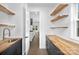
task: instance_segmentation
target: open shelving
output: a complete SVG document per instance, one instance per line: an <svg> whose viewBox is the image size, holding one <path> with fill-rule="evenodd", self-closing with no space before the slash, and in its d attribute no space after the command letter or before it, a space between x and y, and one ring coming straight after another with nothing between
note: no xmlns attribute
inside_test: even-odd
<svg viewBox="0 0 79 59"><path fill-rule="evenodd" d="M5 13L9 15L15 15L15 12L11 9L7 7L2 4L0 4L0 11Z"/></svg>
<svg viewBox="0 0 79 59"><path fill-rule="evenodd" d="M69 28L65 26L61 27L51 27L51 29L55 29L62 28Z"/></svg>
<svg viewBox="0 0 79 59"><path fill-rule="evenodd" d="M11 24L0 24L0 27L6 27L15 28L15 25Z"/></svg>
<svg viewBox="0 0 79 59"><path fill-rule="evenodd" d="M62 4L59 4L53 9L52 13L50 15L53 16L53 19L52 18L50 22L55 22L59 20L62 20L64 18L68 17L68 14L65 12L66 10L64 10L68 6L68 4L64 4L63 2ZM53 27L50 27L50 29L67 29L69 27L64 25L63 26L53 26ZM63 11L63 13L59 13ZM63 10L64 10L64 11Z"/></svg>
<svg viewBox="0 0 79 59"><path fill-rule="evenodd" d="M69 15L61 15L63 16L58 15L53 19L52 18L51 22L54 22L59 20L68 16Z"/></svg>
<svg viewBox="0 0 79 59"><path fill-rule="evenodd" d="M0 12L7 13L5 14L11 15L15 15L15 12L14 11L3 4L0 4ZM11 24L1 24L0 22L0 27L6 27L15 28L15 25Z"/></svg>
<svg viewBox="0 0 79 59"><path fill-rule="evenodd" d="M49 15L54 16L60 12L69 5L67 4L58 4L51 14Z"/></svg>

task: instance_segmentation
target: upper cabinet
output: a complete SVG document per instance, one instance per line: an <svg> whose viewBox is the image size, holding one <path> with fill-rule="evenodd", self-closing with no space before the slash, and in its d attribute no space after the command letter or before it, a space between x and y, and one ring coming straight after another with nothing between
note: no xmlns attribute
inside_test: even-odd
<svg viewBox="0 0 79 59"><path fill-rule="evenodd" d="M9 8L2 4L0 4L0 11L5 13L9 15L15 15L15 12Z"/></svg>
<svg viewBox="0 0 79 59"><path fill-rule="evenodd" d="M60 12L69 5L67 4L58 4L51 14L49 15L54 16Z"/></svg>

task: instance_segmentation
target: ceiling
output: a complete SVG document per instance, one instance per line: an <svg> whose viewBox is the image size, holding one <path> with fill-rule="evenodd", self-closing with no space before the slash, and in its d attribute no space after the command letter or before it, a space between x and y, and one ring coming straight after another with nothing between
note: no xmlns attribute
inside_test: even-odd
<svg viewBox="0 0 79 59"><path fill-rule="evenodd" d="M57 3L27 3L29 7L30 6L37 6L44 7L42 6L47 7L53 7L57 5Z"/></svg>

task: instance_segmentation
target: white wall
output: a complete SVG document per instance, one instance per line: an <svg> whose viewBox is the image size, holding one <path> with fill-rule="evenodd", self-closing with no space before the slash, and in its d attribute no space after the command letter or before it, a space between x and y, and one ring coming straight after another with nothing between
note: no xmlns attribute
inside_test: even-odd
<svg viewBox="0 0 79 59"><path fill-rule="evenodd" d="M56 22L52 22L52 23L50 22L48 26L50 31L48 31L49 32L49 36L51 34L51 35L54 35L57 34L57 35L61 35L66 37L70 37L71 33L70 33L71 22L70 21L71 21L71 16L70 15L71 15L71 12L70 12L71 11L71 8L70 8L70 3L67 8L65 8L60 14L68 14L68 17L64 18L57 21ZM57 29L50 29L50 27L62 27L64 26L69 28L57 28ZM51 22L51 19L50 19ZM52 18L53 19L53 17ZM54 7L55 8L55 7ZM50 32L51 31L51 32Z"/></svg>
<svg viewBox="0 0 79 59"><path fill-rule="evenodd" d="M11 21L15 23L16 29L15 31L17 32L15 33L17 37L18 36L23 36L23 18L24 20L23 15L23 4L19 3L21 4L13 3L15 4L10 3L12 4L8 4L10 8L12 8L16 13L13 17L9 17L9 19L13 20Z"/></svg>
<svg viewBox="0 0 79 59"><path fill-rule="evenodd" d="M12 27L11 31L11 35L14 36L23 36L23 8L22 4L12 3L6 3L5 5L15 11L16 14L14 15L8 15L4 13L0 12L0 23L6 23L11 24L15 24L15 28L13 29ZM0 30L0 38L2 38L2 30L4 29ZM7 35L7 34L6 33L6 35Z"/></svg>
<svg viewBox="0 0 79 59"><path fill-rule="evenodd" d="M23 21L24 23L23 19L24 21L23 14L23 4L19 3L18 4L16 3L6 3L5 5L15 11L16 14L14 15L8 15L4 13L1 13L0 11L0 23L4 23L13 24L15 25L15 28L10 29L11 33L11 36L16 36L14 37L19 36L23 38L24 33L23 32L24 25ZM0 31L0 37L2 40L2 32L3 28L1 28ZM22 53L24 51L22 48ZM24 45L24 40L23 43ZM7 34L6 33L6 35L7 35Z"/></svg>
<svg viewBox="0 0 79 59"><path fill-rule="evenodd" d="M39 30L40 34L39 32L40 36L40 42L39 45L40 43L40 48L43 48L41 49L46 48L46 34L48 27L47 28L48 24L48 19L49 21L51 17L50 14L50 10L52 10L52 9L55 4L44 4L40 3L42 4L38 3L39 4L28 4L29 9L28 7L29 11L39 11L40 18L39 23L40 21L39 26L40 30L39 28L40 32Z"/></svg>
<svg viewBox="0 0 79 59"><path fill-rule="evenodd" d="M53 7L54 9L57 4L52 4L54 3L48 4L42 4L38 3L40 4L31 4L27 5L29 6L29 11L39 11L40 13L40 21L39 19L40 23L40 48L46 48L46 35L56 35L54 34L61 35L67 37L71 37L71 22L70 24L71 18L71 14L70 10L71 12L70 3L69 5L66 9L65 7L65 10L60 13L64 14L68 14L68 17L60 20L54 23L52 23L49 21L53 19L53 16L50 16L51 11L52 13ZM69 28L63 29L53 29L49 28L54 26L61 26L59 27L63 26L67 26Z"/></svg>

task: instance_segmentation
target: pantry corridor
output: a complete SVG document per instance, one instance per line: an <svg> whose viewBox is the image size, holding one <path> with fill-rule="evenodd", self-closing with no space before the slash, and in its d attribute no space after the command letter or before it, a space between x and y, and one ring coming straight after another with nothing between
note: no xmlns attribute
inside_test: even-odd
<svg viewBox="0 0 79 59"><path fill-rule="evenodd" d="M34 39L33 37L33 41L31 43L28 55L48 55L47 51L45 50L47 49L40 49L39 46L39 37L38 33L36 33Z"/></svg>

